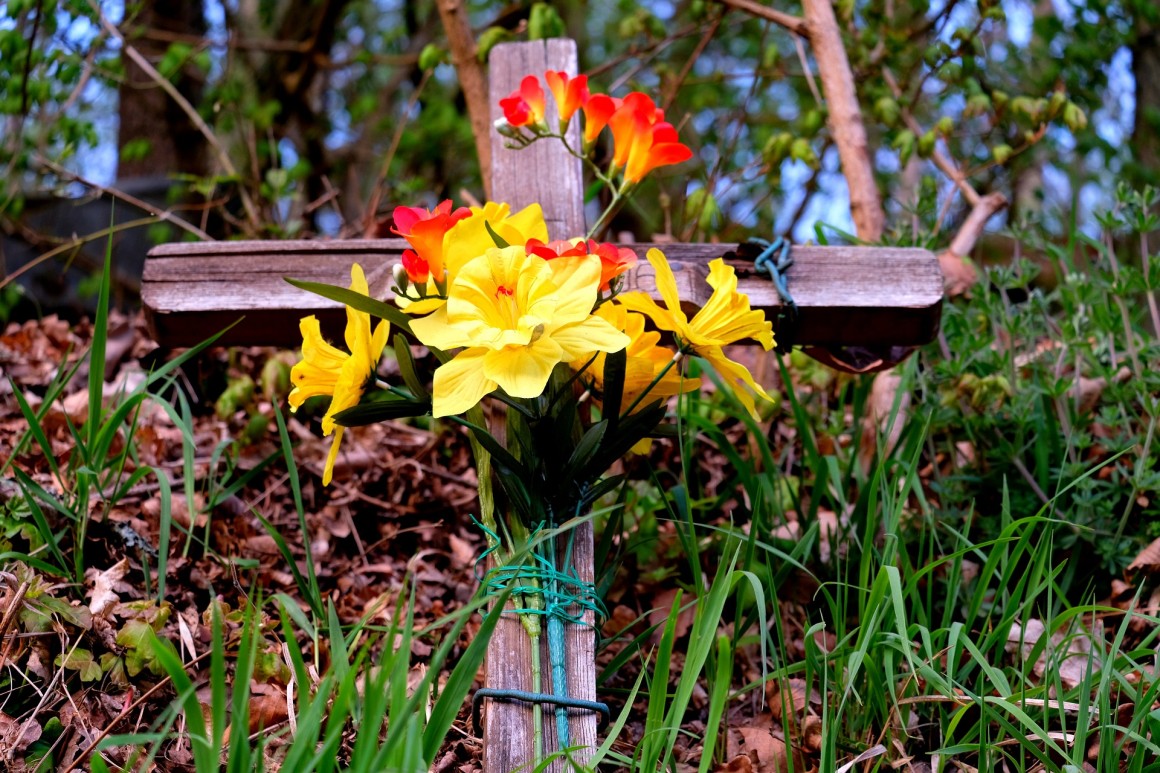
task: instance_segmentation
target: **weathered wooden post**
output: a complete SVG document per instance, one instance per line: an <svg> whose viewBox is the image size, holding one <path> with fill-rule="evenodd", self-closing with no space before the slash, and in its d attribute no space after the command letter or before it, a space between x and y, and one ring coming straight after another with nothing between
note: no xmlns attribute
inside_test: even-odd
<svg viewBox="0 0 1160 773"><path fill-rule="evenodd" d="M523 150L506 149L504 138L491 128L492 189L495 200L511 204L514 211L537 201L542 207L551 239L562 239L585 235L582 164L557 141L540 141ZM493 121L503 116L497 102L518 87L521 80L529 74L540 77L549 69L578 75L576 44L570 38L497 45L490 55L489 94ZM529 703L488 699L485 709L483 768L488 773L504 773L534 766L533 711ZM505 615L496 628L486 659L486 687L496 689L532 691L532 645L517 615ZM584 625L567 624L565 631L569 697L595 701L595 621L590 611L584 615ZM584 747L571 756L580 763L589 758L597 740L597 716L589 711L569 711L570 746ZM572 558L578 579L590 583L594 581L594 538L590 521L576 528ZM551 707L545 706L543 727L545 755L558 748L554 721L550 721ZM569 130L573 147L580 147L578 121L574 121ZM549 663L548 636L541 636L541 663ZM545 667L542 693L552 693L551 669ZM549 125L555 125L555 103L548 99ZM556 761L547 769L553 772L565 770L564 761Z"/></svg>

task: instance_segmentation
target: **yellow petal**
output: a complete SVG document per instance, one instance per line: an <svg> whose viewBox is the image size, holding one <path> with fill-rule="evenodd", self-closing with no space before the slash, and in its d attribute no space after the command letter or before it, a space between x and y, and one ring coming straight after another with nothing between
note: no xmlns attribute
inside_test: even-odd
<svg viewBox="0 0 1160 773"><path fill-rule="evenodd" d="M359 348L366 347L371 337L370 326L370 317L368 313L346 306L347 323L345 331L345 338L348 349L352 352ZM349 289L362 295L369 295L369 288L362 268L357 262L351 265L351 283Z"/></svg>
<svg viewBox="0 0 1160 773"><path fill-rule="evenodd" d="M591 314L597 299L601 278L601 262L599 257L590 255L554 259L546 262L552 273L552 280L558 290L557 303L553 317L554 321L559 324L566 324L582 320Z"/></svg>
<svg viewBox="0 0 1160 773"><path fill-rule="evenodd" d="M503 224L505 231L499 234L512 245L524 246L528 241L533 238L546 243L549 239L548 231L541 206L537 203L533 203L515 214L508 217Z"/></svg>
<svg viewBox="0 0 1160 773"><path fill-rule="evenodd" d="M756 410L755 401L749 391L772 403L772 399L761 386L756 383L748 369L738 363L727 358L720 347L708 347L703 351L697 351L718 372L737 398L746 408L754 418L759 418Z"/></svg>
<svg viewBox="0 0 1160 773"><path fill-rule="evenodd" d="M570 361L582 358L586 361L594 352L615 352L624 349L630 342L629 337L598 316L592 315L581 322L556 329L550 331L550 338L562 348L564 360Z"/></svg>
<svg viewBox="0 0 1160 773"><path fill-rule="evenodd" d="M626 308L632 311L646 316L660 329L672 332L681 332L683 323L683 314L681 320L676 319L673 314L661 307L649 296L641 292L630 292L617 295L617 301Z"/></svg>
<svg viewBox="0 0 1160 773"><path fill-rule="evenodd" d="M447 299L441 298L427 298L416 301L409 300L401 296L396 296L396 304L403 310L409 314L417 315L429 313L445 305Z"/></svg>
<svg viewBox="0 0 1160 773"><path fill-rule="evenodd" d="M300 331L303 337L303 360L311 362L315 366L321 369L338 371L348 355L327 342L321 335L320 324L317 318L312 315L300 319Z"/></svg>
<svg viewBox="0 0 1160 773"><path fill-rule="evenodd" d="M495 382L513 397L534 398L542 394L555 365L565 359L561 347L549 337L545 336L526 346L511 346L487 352L483 361L485 376Z"/></svg>
<svg viewBox="0 0 1160 773"><path fill-rule="evenodd" d="M322 482L323 486L328 486L332 482L334 465L337 459L338 453L345 428L339 425L336 432L330 447L325 464Z"/></svg>
<svg viewBox="0 0 1160 773"><path fill-rule="evenodd" d="M675 278L666 256L658 248L651 248L647 254L647 259L654 269L656 286L669 311L678 322L683 323L688 319L681 309L679 294Z"/></svg>
<svg viewBox="0 0 1160 773"><path fill-rule="evenodd" d="M444 305L426 317L418 318L411 321L411 329L420 342L426 345L440 349L447 350L469 345L473 342L463 336L461 329L448 323L448 308Z"/></svg>
<svg viewBox="0 0 1160 773"><path fill-rule="evenodd" d="M471 348L463 351L435 371L433 382L433 407L432 414L436 418L463 413L474 406L486 395L495 389L497 384L484 375L483 358L487 351L483 348Z"/></svg>
<svg viewBox="0 0 1160 773"><path fill-rule="evenodd" d="M738 282L734 268L719 258L711 261L708 282L714 291L710 298L689 323L689 341L696 345L725 345L749 338L756 340L767 350L773 347L772 325L761 310L752 310L747 296L738 292Z"/></svg>

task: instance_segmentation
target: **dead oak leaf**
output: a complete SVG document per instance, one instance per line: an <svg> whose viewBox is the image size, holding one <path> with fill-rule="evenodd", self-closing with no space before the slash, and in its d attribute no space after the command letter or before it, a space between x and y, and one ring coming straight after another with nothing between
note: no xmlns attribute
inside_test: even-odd
<svg viewBox="0 0 1160 773"><path fill-rule="evenodd" d="M116 590L116 585L123 580L129 568L128 558L123 558L111 567L103 571L94 569L86 570L86 581L92 583L92 588L86 594L89 599L89 611L93 617L105 617L120 600Z"/></svg>

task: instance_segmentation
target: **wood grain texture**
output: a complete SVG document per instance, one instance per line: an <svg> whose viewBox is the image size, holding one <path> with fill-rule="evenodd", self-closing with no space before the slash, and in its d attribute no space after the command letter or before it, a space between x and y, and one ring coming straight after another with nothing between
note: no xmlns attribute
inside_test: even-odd
<svg viewBox="0 0 1160 773"><path fill-rule="evenodd" d="M584 233L582 161L567 153L556 139L541 140L526 148L518 150L506 147L507 140L496 131L493 124L491 136L493 198L497 201L506 201L516 210L536 202L542 205L550 234L555 238L569 238ZM493 123L504 116L498 102L518 88L522 79L531 73L541 78L547 69L567 72L571 76L577 75L576 42L570 39L551 39L519 43L507 43L495 46L490 54L489 96ZM554 99L545 87L548 126L557 126L558 118ZM580 147L579 120L571 122L567 136L572 147Z"/></svg>
<svg viewBox="0 0 1160 773"><path fill-rule="evenodd" d="M529 148L515 150L504 147L506 140L492 128L492 170L493 198L518 208L537 202L542 206L551 239L561 239L585 233L582 166L557 140L539 141ZM496 46L491 53L489 81L493 120L503 116L497 101L515 90L526 75L542 76L546 70L562 70L573 76L578 73L575 41L553 39ZM534 767L532 708L526 704L488 700L485 712L483 768L486 773L505 773ZM495 630L487 655L485 685L497 689L531 689L531 643L516 615L505 615ZM566 625L565 632L569 696L595 701L595 621L590 613L584 617L587 625ZM578 763L588 760L597 745L597 717L590 712L573 711L569 715L570 745L584 747L572 756ZM591 523L576 529L573 562L580 579L592 582L594 546ZM544 753L548 754L557 749L554 715L550 707L543 708ZM542 692L552 692L550 663L546 633L541 636ZM548 123L554 126L557 120L554 99L547 93ZM578 121L569 128L570 142L579 147ZM550 773L565 771L565 762L556 762L547 768Z"/></svg>
<svg viewBox="0 0 1160 773"><path fill-rule="evenodd" d="M340 341L344 317L340 306L287 284L284 276L347 286L352 262L359 262L365 269L372 294L387 298L390 270L406 244L401 239L279 242L216 242L168 244L152 249L145 266L142 297L151 332L159 344L190 347L244 316L247 321L230 331L223 344L298 346L298 319L312 313L322 320L324 331ZM796 342L805 345L913 346L928 343L937 332L943 295L943 277L936 257L924 249L796 246L788 283L800 310ZM705 281L708 261L737 246L733 244L664 244L659 246L671 260L682 296L693 310L711 292ZM749 295L753 307L764 309L771 318L776 318L780 303L771 281L754 273L752 264L731 260L739 275L739 289ZM634 244L642 262L625 277L626 288L656 293L652 268L644 259L650 244Z"/></svg>

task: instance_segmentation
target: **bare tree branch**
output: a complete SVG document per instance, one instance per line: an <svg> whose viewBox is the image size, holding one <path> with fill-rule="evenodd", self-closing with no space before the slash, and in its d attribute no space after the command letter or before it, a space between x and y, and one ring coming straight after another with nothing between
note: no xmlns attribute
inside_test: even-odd
<svg viewBox="0 0 1160 773"><path fill-rule="evenodd" d="M476 41L462 0L438 0L437 5L450 48L452 61L456 68L468 110L479 158L481 177L486 198L490 198L491 186L490 111L488 101L488 88L483 68L477 57Z"/></svg>
<svg viewBox="0 0 1160 773"><path fill-rule="evenodd" d="M850 193L851 214L859 237L868 243L880 240L884 228L885 214L874 177L865 128L854 84L853 76L831 0L803 0L803 9L809 37L822 83L828 109L830 126Z"/></svg>
<svg viewBox="0 0 1160 773"><path fill-rule="evenodd" d="M798 35L805 37L809 37L809 25L805 19L785 13L761 4L752 0L718 0L724 5L731 7L772 22Z"/></svg>

